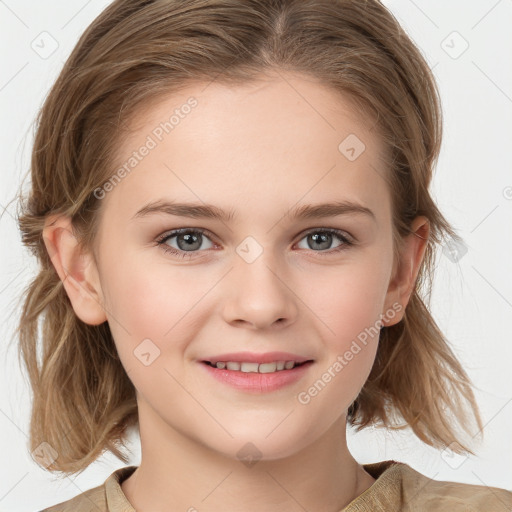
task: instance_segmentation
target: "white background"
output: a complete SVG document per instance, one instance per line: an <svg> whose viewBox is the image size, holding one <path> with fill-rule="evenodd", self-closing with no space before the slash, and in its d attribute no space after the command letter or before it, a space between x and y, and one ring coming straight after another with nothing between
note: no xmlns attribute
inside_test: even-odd
<svg viewBox="0 0 512 512"><path fill-rule="evenodd" d="M433 314L474 383L485 426L483 445L474 445L478 457L444 458L441 453L423 444L410 433L387 435L381 432L348 433L349 448L360 463L392 459L406 462L418 471L437 480L447 480L512 489L512 387L510 322L512 318L512 285L510 257L512 246L512 129L512 36L512 0L435 1L387 0L386 4L421 48L440 85L445 122L443 147L433 186L433 193L442 211L464 239L468 250L456 263L440 252L432 303ZM106 0L31 1L25 0L0 0L1 73L0 78L0 133L1 143L0 188L0 256L1 260L0 289L0 390L0 511L33 512L68 499L103 481L123 463L110 455L101 458L78 477L72 476L59 481L35 463L27 449L30 397L28 384L18 366L15 345L8 347L19 311L16 300L36 272L36 263L23 247L15 223L16 204L11 202L28 168L34 118L55 78L81 33L108 4ZM59 43L55 52L42 59L32 47L39 41L43 31L47 31ZM139 464L139 444L134 439L132 464ZM469 46L462 54L454 58L463 48L464 39Z"/></svg>

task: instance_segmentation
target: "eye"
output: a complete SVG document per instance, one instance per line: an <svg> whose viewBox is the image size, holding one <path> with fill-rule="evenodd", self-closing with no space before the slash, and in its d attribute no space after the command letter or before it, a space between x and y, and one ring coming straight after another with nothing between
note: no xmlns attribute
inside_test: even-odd
<svg viewBox="0 0 512 512"><path fill-rule="evenodd" d="M162 247L165 253L170 253L181 258L189 258L193 257L194 253L202 252L200 249L203 244L204 240L209 240L209 236L206 236L207 230L200 228L182 228L165 233L156 240L157 245ZM355 244L352 238L344 232L336 229L328 228L316 229L309 230L301 240L307 240L308 249L328 255L344 250ZM334 239L338 239L341 243L333 249L328 251ZM171 239L176 243L176 248L168 244ZM205 249L211 248L211 245Z"/></svg>
<svg viewBox="0 0 512 512"><path fill-rule="evenodd" d="M328 229L320 229L316 228L307 232L305 237L302 240L306 239L307 249L311 249L315 252L326 252L329 254L336 253L349 247L354 244L354 241L345 233L339 230L330 228ZM334 239L337 239L342 242L340 244L330 251L325 251L321 249L329 249ZM320 248L320 251L316 250Z"/></svg>
<svg viewBox="0 0 512 512"><path fill-rule="evenodd" d="M204 239L208 240L208 238L205 234L207 230L199 229L182 228L163 235L157 239L157 243L166 253L170 253L179 257L186 258L190 258L201 246ZM176 239L177 248L168 245L167 242L172 239Z"/></svg>

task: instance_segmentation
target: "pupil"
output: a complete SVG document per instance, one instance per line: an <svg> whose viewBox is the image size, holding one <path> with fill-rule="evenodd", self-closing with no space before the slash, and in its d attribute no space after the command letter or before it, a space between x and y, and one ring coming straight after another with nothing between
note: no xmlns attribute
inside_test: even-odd
<svg viewBox="0 0 512 512"><path fill-rule="evenodd" d="M180 241L180 237L177 238L180 249L196 249L199 247L192 247L193 243L197 243L198 238L196 235L188 233L189 234L184 234L180 236L184 238L185 242L184 247Z"/></svg>
<svg viewBox="0 0 512 512"><path fill-rule="evenodd" d="M310 235L316 244L317 243L323 244L324 245L320 248L328 248L330 244L330 238L333 236L327 233L325 233L318 235L319 234Z"/></svg>

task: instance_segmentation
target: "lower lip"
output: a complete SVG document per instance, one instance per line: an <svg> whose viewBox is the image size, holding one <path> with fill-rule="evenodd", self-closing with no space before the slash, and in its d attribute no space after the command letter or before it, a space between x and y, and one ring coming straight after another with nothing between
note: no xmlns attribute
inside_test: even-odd
<svg viewBox="0 0 512 512"><path fill-rule="evenodd" d="M219 369L202 362L199 364L207 370L210 375L220 381L237 389L249 392L260 393L272 392L294 383L301 379L305 374L314 361L309 361L304 364L289 370L285 370L269 373L246 372L231 370Z"/></svg>

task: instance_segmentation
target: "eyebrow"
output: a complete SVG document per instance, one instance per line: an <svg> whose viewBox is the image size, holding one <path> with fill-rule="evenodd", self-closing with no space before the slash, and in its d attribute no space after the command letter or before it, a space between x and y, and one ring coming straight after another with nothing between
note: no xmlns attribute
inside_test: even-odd
<svg viewBox="0 0 512 512"><path fill-rule="evenodd" d="M227 212L213 205L194 203L181 203L163 200L157 200L147 204L140 209L132 216L131 220L142 218L158 213L182 217L215 219L224 222L228 222L232 220L237 216L236 211L232 210ZM373 211L363 205L350 201L339 201L319 204L309 204L298 206L289 211L285 216L292 219L303 220L338 216L352 214L362 214L371 218L376 222L376 217Z"/></svg>

